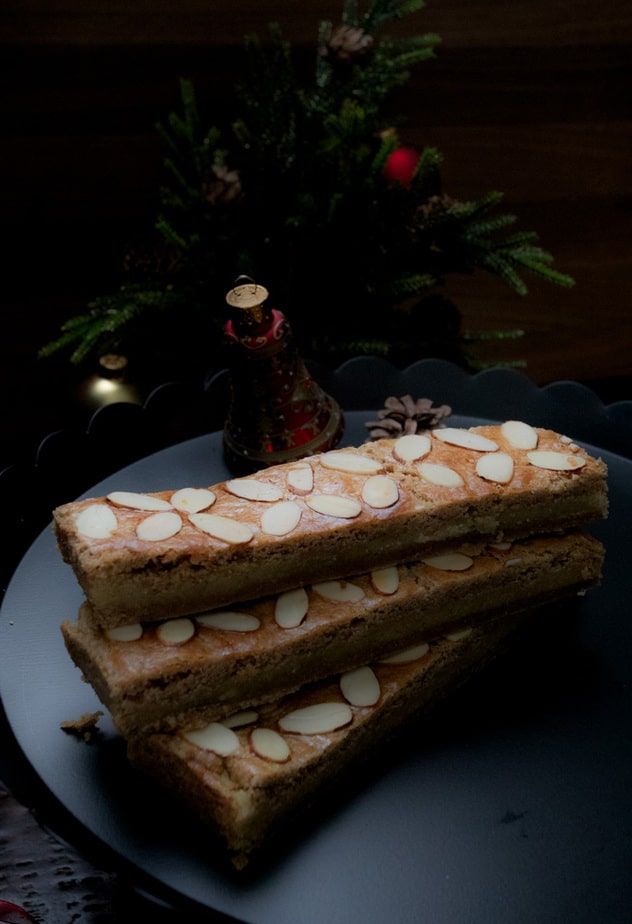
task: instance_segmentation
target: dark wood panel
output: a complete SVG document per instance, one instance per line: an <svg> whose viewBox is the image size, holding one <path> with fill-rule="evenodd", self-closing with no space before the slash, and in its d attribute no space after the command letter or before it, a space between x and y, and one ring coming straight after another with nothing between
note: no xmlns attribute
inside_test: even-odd
<svg viewBox="0 0 632 924"><path fill-rule="evenodd" d="M235 0L230 4L217 0L134 0L112 2L97 0L88 6L69 0L9 0L3 4L2 27L5 38L13 43L97 45L101 44L158 44L217 45L240 42L245 32L264 32L268 21L278 20L293 41L314 41L317 22L321 19L339 20L343 0L314 0L298 3L294 0L280 0L267 4L252 0ZM588 0L540 0L530 3L513 3L506 0L490 0L474 5L468 0L427 0L425 9L415 15L415 28L440 33L447 47L510 47L592 45L612 42L626 44L632 35L632 10L627 0L608 0L600 5ZM398 27L404 30L410 28L408 19Z"/></svg>
<svg viewBox="0 0 632 924"><path fill-rule="evenodd" d="M435 145L443 152L446 190L460 199L497 189L504 191L507 208L518 215L520 227L534 229L561 269L576 277L576 287L563 291L533 281L527 298L520 298L491 276L449 280L448 291L460 307L464 327L473 330L524 328L524 338L476 348L488 360L525 360L528 374L540 384L559 378L632 380L631 264L632 140L632 6L628 0L540 0L519 4L498 0L428 0L426 8L399 28L438 32L443 40L435 59L419 67L394 101L394 112L405 115L404 138L419 145ZM278 0L273 5L247 0L91 0L6 0L0 11L0 226L3 232L3 286L0 302L5 351L0 369L1 413L18 433L25 419L23 405L34 405L46 389L46 376L59 383L66 373L60 365L42 366L33 360L39 346L54 335L60 323L93 296L116 286L125 246L153 222L163 154L154 125L178 105L178 79L193 78L208 122L222 122L231 109L231 88L242 72L244 33L265 33L266 22L276 18L294 43L300 66L311 66L319 19L339 17L342 0Z"/></svg>
<svg viewBox="0 0 632 924"><path fill-rule="evenodd" d="M179 47L99 48L3 47L0 62L0 73L5 91L0 100L3 117L0 127L0 137L17 132L36 134L49 131L85 134L113 125L123 133L149 127L177 102L179 77L193 78L212 112L221 113L229 107L235 82L240 79L245 59L242 46L225 47L212 51ZM428 124L526 124L544 121L579 121L629 118L632 65L628 48L614 45L587 48L539 49L440 49L436 58L413 69L410 81L394 98L393 107L407 117ZM300 68L310 68L315 53L312 48L295 50Z"/></svg>

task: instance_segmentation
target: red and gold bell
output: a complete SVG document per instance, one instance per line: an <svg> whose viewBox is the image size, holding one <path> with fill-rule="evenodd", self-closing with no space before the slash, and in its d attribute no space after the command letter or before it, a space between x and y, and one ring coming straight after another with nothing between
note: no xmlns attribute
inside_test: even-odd
<svg viewBox="0 0 632 924"><path fill-rule="evenodd" d="M343 415L339 406L310 376L295 344L290 325L283 314L267 304L268 290L251 280L237 285L227 293L226 301L230 308L230 318L225 326L230 368L231 398L223 434L225 456L230 469L238 474L246 474L271 465L295 460L338 446L344 427Z"/></svg>

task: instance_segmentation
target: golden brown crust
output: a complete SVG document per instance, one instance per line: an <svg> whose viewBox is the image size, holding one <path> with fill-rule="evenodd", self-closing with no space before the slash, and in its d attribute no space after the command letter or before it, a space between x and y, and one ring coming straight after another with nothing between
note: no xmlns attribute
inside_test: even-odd
<svg viewBox="0 0 632 924"><path fill-rule="evenodd" d="M422 562L398 566L398 585L391 594L378 590L370 573L345 581L340 589L352 592L357 599L340 600L324 597L327 588L309 587L306 615L297 626L281 627L275 619L276 596L230 608L257 619L257 629L243 631L206 626L194 619L180 624L194 632L186 641L164 640L164 624L142 626L142 637L129 641L116 641L86 618L85 607L77 621L61 625L69 654L110 711L119 730L126 736L144 727L167 728L186 722L221 718L232 711L286 693L330 673L350 668L442 631L543 602L562 591L576 592L599 581L603 555L602 544L588 535L575 534L519 541L499 547L481 545L469 548L458 563L464 570L451 570Z"/></svg>
<svg viewBox="0 0 632 924"><path fill-rule="evenodd" d="M297 525L286 535L270 535L262 529L262 516L278 501L246 500L231 493L226 482L212 487L215 501L204 513L222 516L251 530L251 539L237 542L215 538L194 525L186 513L180 513L181 528L165 540L143 542L136 534L137 525L152 514L112 503L111 499L91 499L65 505L54 511L54 526L61 554L72 567L91 605L94 624L113 626L136 620L161 620L165 612L176 616L270 594L313 581L339 578L371 568L418 558L428 550L459 541L513 537L573 528L607 515L606 466L561 436L548 430L537 430L538 450L573 458L582 467L555 472L532 464L525 449L515 448L499 426L485 426L470 431L495 442L495 453L510 456L514 468L508 483L498 483L476 473L480 456L494 453L444 443L439 430L430 435L430 452L422 459L404 463L396 458L394 440L384 440L305 459L315 481L309 493L298 493L288 485L288 470L297 463L272 467L256 474L255 480L279 489L281 503L290 501L301 516ZM376 461L379 472L397 484L397 501L384 509L370 505L361 495L371 474L336 470L327 464L342 454ZM89 539L77 529L77 516L94 504L108 508L116 517L116 528L105 538ZM360 503L357 515L350 518L316 512L309 506L315 495L340 495ZM428 480L427 463L448 468L459 475L460 484L448 487ZM173 490L153 495L171 503Z"/></svg>
<svg viewBox="0 0 632 924"><path fill-rule="evenodd" d="M196 816L221 836L237 867L244 867L252 856L283 823L289 814L310 795L349 768L370 748L385 744L389 734L460 686L501 652L506 643L533 615L525 612L475 628L459 640L435 639L425 657L395 666L375 662L370 666L379 683L379 699L375 705L350 707L351 722L333 731L310 734L285 733L280 723L282 717L295 710L318 703L345 703L339 676L316 684L278 702L260 707L251 723L234 729L238 739L238 748L224 757L189 740L184 732L162 733L134 736L128 741L128 755L134 767L154 778L169 794L190 808ZM289 745L290 758L277 763L257 753L253 746L252 727L277 730Z"/></svg>

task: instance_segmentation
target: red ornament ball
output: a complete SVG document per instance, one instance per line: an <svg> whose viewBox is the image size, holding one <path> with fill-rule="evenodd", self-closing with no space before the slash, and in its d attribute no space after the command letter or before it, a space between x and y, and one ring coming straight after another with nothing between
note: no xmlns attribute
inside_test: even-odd
<svg viewBox="0 0 632 924"><path fill-rule="evenodd" d="M398 182L405 187L409 186L418 164L420 155L414 148L407 146L403 146L394 150L387 160L384 169L384 174L389 183L393 183Z"/></svg>

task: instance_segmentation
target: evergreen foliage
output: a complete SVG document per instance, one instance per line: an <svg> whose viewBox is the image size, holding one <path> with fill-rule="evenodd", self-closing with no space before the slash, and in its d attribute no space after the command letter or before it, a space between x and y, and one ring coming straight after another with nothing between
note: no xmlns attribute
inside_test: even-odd
<svg viewBox="0 0 632 924"><path fill-rule="evenodd" d="M61 336L42 353L71 348L74 362L102 348L132 350L136 332L168 330L169 318L186 319L205 340L208 365L221 355L220 331L225 318L224 294L238 275L248 274L269 288L275 303L286 312L305 353L334 362L364 351L406 361L429 354L472 363L456 308L439 294L448 274L490 271L519 294L526 294L525 273L562 285L573 285L570 278L552 268L552 256L538 246L535 232L514 232L515 216L502 212L502 193L490 192L476 201L460 202L441 189L441 152L429 147L421 151L410 184L389 181L384 168L399 145L397 119L390 106L394 91L409 79L411 69L433 56L441 39L433 33L392 38L384 30L389 25L422 9L424 0L344 0L341 25L321 22L312 72L305 76L278 24L270 24L266 41L251 35L244 44L246 80L235 88L234 119L228 126L209 125L201 114L192 82L181 80L181 109L157 127L165 147L165 181L156 226L162 247L170 254L167 273L161 260L155 273L130 279L120 291L94 300L88 312L65 323Z"/></svg>

